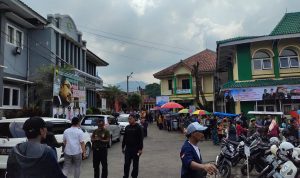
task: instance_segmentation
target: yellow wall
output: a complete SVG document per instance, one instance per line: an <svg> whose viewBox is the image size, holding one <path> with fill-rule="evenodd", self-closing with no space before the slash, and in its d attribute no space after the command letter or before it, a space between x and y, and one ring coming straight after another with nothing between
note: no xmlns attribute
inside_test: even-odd
<svg viewBox="0 0 300 178"><path fill-rule="evenodd" d="M191 73L191 71L185 67L181 65L182 66L179 66L175 69L174 74L175 75L190 75Z"/></svg>
<svg viewBox="0 0 300 178"><path fill-rule="evenodd" d="M204 75L203 78L203 89L204 93L213 93L213 76L211 75Z"/></svg>
<svg viewBox="0 0 300 178"><path fill-rule="evenodd" d="M172 91L170 90L168 90L168 80L172 79L171 78L169 79L161 79L161 95L171 95L172 93ZM175 82L172 82L172 85L174 89L173 83Z"/></svg>

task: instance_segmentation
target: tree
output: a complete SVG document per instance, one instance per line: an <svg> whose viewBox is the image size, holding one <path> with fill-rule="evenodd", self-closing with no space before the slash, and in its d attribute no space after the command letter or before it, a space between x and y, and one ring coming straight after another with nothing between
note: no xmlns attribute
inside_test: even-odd
<svg viewBox="0 0 300 178"><path fill-rule="evenodd" d="M198 61L197 63L193 65L192 74L195 78L196 82L196 91L195 104L196 102L201 109L206 109L207 103L207 101L204 95L204 93L202 89L202 84L200 76L199 63ZM203 103L201 103L199 99L200 99L199 97L202 96L201 97ZM199 94L201 95L199 96Z"/></svg>
<svg viewBox="0 0 300 178"><path fill-rule="evenodd" d="M121 89L117 86L112 85L108 85L108 87L105 87L104 90L104 96L107 100L108 107L111 109L114 109L115 102L122 99L122 93Z"/></svg>
<svg viewBox="0 0 300 178"><path fill-rule="evenodd" d="M139 95L135 93L133 94L128 96L127 101L128 105L131 109L138 110L142 100L140 95Z"/></svg>
<svg viewBox="0 0 300 178"><path fill-rule="evenodd" d="M160 85L156 83L151 83L153 84L149 84L145 86L145 90L144 90L146 95L150 96L148 97L156 98L156 96L160 96L161 95L160 86Z"/></svg>

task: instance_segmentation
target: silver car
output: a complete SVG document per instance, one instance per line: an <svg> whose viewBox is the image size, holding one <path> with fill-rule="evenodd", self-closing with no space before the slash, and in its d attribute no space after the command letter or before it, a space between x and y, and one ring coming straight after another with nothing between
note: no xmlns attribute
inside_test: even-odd
<svg viewBox="0 0 300 178"><path fill-rule="evenodd" d="M92 134L94 130L98 128L97 121L101 119L102 120L104 120L105 124L105 128L109 130L110 134L110 141L108 147L111 147L114 141L119 142L121 137L119 124L118 124L117 120L114 116L110 115L87 115L82 119L81 124L81 128L85 129L87 131L91 134Z"/></svg>

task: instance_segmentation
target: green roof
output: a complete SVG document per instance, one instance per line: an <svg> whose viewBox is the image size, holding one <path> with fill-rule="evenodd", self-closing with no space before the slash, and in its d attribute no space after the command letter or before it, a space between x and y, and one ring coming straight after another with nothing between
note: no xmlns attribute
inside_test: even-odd
<svg viewBox="0 0 300 178"><path fill-rule="evenodd" d="M300 12L296 12L292 13L286 13L280 21L273 30L270 35L270 36L281 35L291 34L300 33Z"/></svg>
<svg viewBox="0 0 300 178"><path fill-rule="evenodd" d="M223 89L234 88L243 88L256 87L271 86L288 85L293 85L300 84L300 78L287 78L285 79L266 79L256 80L246 81L242 81L236 82L238 81L232 81L228 82L223 85Z"/></svg>
<svg viewBox="0 0 300 178"><path fill-rule="evenodd" d="M223 44L229 42L237 41L242 40L250 39L255 38L260 36L239 36L241 37L236 37L223 40L217 41L218 46L219 44Z"/></svg>

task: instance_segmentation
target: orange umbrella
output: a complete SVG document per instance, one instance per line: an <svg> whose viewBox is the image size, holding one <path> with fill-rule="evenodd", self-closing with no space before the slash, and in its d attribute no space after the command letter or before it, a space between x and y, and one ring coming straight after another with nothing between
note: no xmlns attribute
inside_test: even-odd
<svg viewBox="0 0 300 178"><path fill-rule="evenodd" d="M183 108L183 106L175 102L167 102L169 103L165 103L165 104L161 106L161 108L170 109L179 108Z"/></svg>

